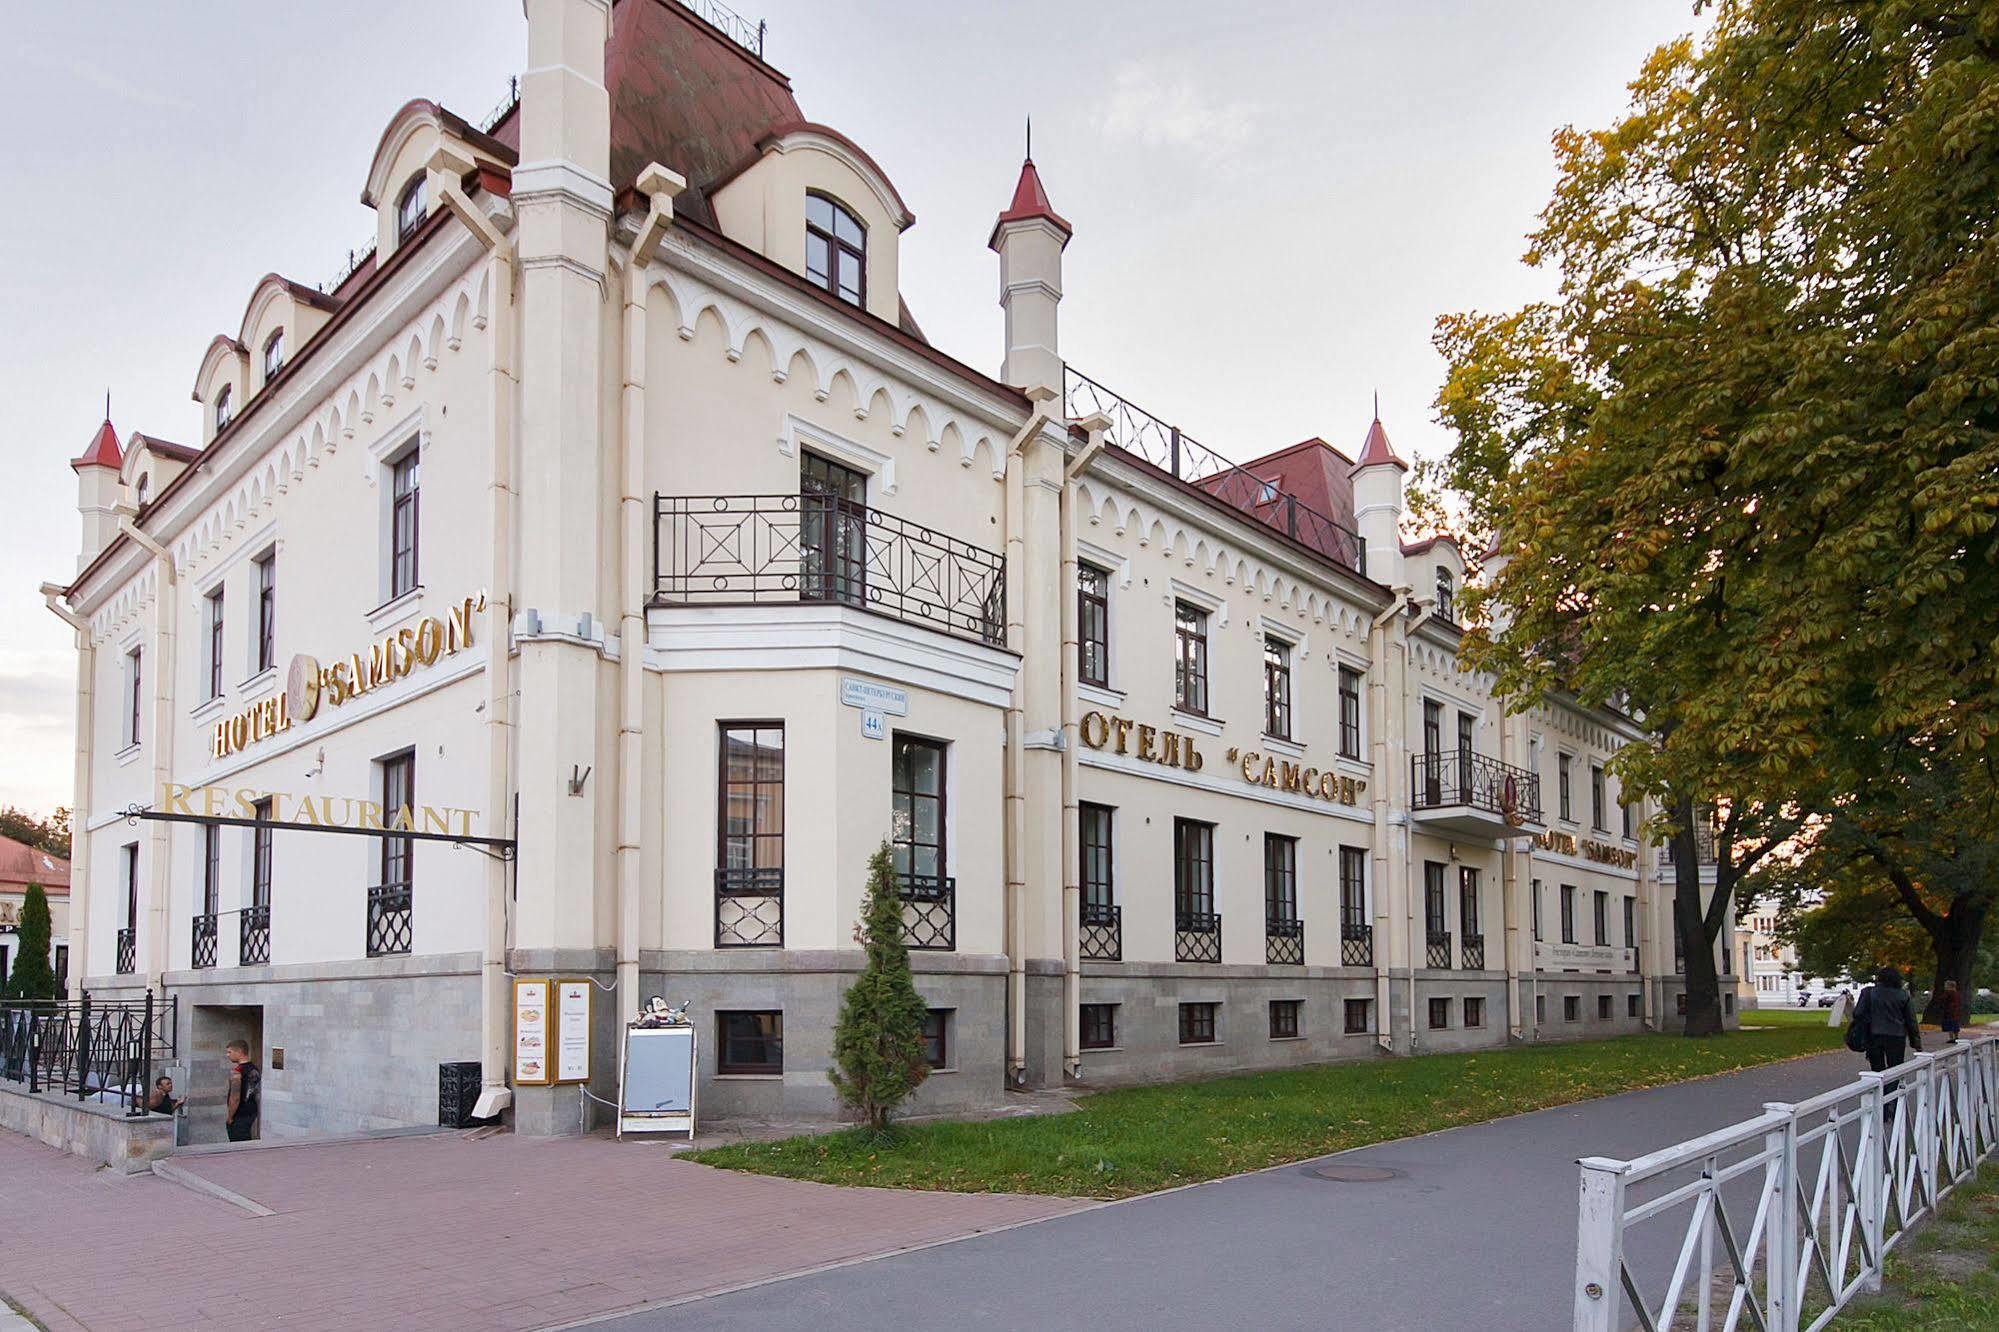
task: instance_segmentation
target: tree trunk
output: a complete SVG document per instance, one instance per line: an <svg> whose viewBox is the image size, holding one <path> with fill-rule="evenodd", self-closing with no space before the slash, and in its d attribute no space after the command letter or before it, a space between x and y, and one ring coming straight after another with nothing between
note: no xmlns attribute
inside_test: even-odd
<svg viewBox="0 0 1999 1332"><path fill-rule="evenodd" d="M1945 981L1954 980L1957 985L1960 1021L1968 1023L1970 998L1973 992L1971 980L1987 909L1984 904L1972 902L1961 896L1955 899L1937 927L1925 926L1933 947L1933 979L1930 996L1921 1018L1924 1023L1939 1024L1941 1019L1941 999Z"/></svg>
<svg viewBox="0 0 1999 1332"><path fill-rule="evenodd" d="M1675 817L1681 828L1673 836L1675 881L1674 918L1684 963L1686 1006L1682 1035L1689 1037L1713 1036L1723 1031L1719 983L1712 938L1707 929L1708 904L1703 900L1700 863L1691 802L1683 802Z"/></svg>

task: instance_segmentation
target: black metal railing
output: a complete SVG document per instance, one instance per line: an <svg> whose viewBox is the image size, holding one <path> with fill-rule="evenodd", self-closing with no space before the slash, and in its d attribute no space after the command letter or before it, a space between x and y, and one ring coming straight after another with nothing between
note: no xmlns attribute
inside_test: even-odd
<svg viewBox="0 0 1999 1332"><path fill-rule="evenodd" d="M1717 835L1715 829L1707 822L1699 822L1694 829L1697 864L1712 865L1718 863ZM1662 863L1668 865L1675 863L1674 841L1669 838L1662 843L1660 852Z"/></svg>
<svg viewBox="0 0 1999 1332"><path fill-rule="evenodd" d="M1483 970L1485 966L1485 942L1482 935L1465 934L1461 943L1462 967L1467 970Z"/></svg>
<svg viewBox="0 0 1999 1332"><path fill-rule="evenodd" d="M218 914L214 913L198 914L192 918L191 965L195 968L213 968L217 963Z"/></svg>
<svg viewBox="0 0 1999 1332"><path fill-rule="evenodd" d="M907 947L917 950L947 951L955 949L955 877L907 874L901 875L901 893L903 900L903 941Z"/></svg>
<svg viewBox="0 0 1999 1332"><path fill-rule="evenodd" d="M1452 935L1447 931L1430 931L1427 935L1426 965L1432 969L1450 969L1453 961L1452 946Z"/></svg>
<svg viewBox="0 0 1999 1332"><path fill-rule="evenodd" d="M133 974L136 968L136 927L117 929L115 944L115 965L116 973L122 975Z"/></svg>
<svg viewBox="0 0 1999 1332"><path fill-rule="evenodd" d="M784 931L784 871L782 867L726 867L716 870L715 883L716 899L715 946L719 948L756 947L782 947Z"/></svg>
<svg viewBox="0 0 1999 1332"><path fill-rule="evenodd" d="M1096 381L1064 365L1064 411L1071 421L1100 411L1112 422L1106 438L1110 445L1174 477L1202 489L1224 503L1277 530L1321 556L1358 573L1365 573L1365 546L1357 532L1194 440L1191 436L1143 411Z"/></svg>
<svg viewBox="0 0 1999 1332"><path fill-rule="evenodd" d="M1121 906L1110 904L1085 902L1081 907L1080 926L1080 956L1085 960L1122 961L1121 917Z"/></svg>
<svg viewBox="0 0 1999 1332"><path fill-rule="evenodd" d="M239 917L239 966L268 964L270 957L270 905L266 903L244 907Z"/></svg>
<svg viewBox="0 0 1999 1332"><path fill-rule="evenodd" d="M1177 962L1218 963L1222 962L1221 919L1218 913L1175 911L1175 955Z"/></svg>
<svg viewBox="0 0 1999 1332"><path fill-rule="evenodd" d="M508 91L499 101L478 123L478 127L482 132L490 134L500 123L518 107L520 98L519 76L510 76L508 80Z"/></svg>
<svg viewBox="0 0 1999 1332"><path fill-rule="evenodd" d="M1341 928L1341 965L1352 967L1368 967L1373 965L1372 926L1361 922L1343 922Z"/></svg>
<svg viewBox="0 0 1999 1332"><path fill-rule="evenodd" d="M23 1084L30 1093L50 1092L85 1100L118 1100L133 1117L144 1115L155 1066L173 1060L177 1054L177 999L156 998L149 990L142 999L107 1002L96 1001L86 990L79 999L15 1000L0 1003L0 1077Z"/></svg>
<svg viewBox="0 0 1999 1332"><path fill-rule="evenodd" d="M1412 807L1418 810L1465 806L1499 815L1514 827L1542 822L1539 779L1536 773L1465 749L1412 754Z"/></svg>
<svg viewBox="0 0 1999 1332"><path fill-rule="evenodd" d="M413 929L413 894L411 885L406 882L369 886L367 894L367 956L406 954L411 952Z"/></svg>
<svg viewBox="0 0 1999 1332"><path fill-rule="evenodd" d="M1304 925L1300 918L1266 918L1266 962L1270 964L1301 965L1305 963Z"/></svg>
<svg viewBox="0 0 1999 1332"><path fill-rule="evenodd" d="M655 496L654 605L772 603L845 604L991 646L1003 646L1005 631L1005 556L878 509L826 496L824 495Z"/></svg>
<svg viewBox="0 0 1999 1332"><path fill-rule="evenodd" d="M716 0L681 0L682 4L733 41L760 59L763 58L767 23L760 20L754 24Z"/></svg>

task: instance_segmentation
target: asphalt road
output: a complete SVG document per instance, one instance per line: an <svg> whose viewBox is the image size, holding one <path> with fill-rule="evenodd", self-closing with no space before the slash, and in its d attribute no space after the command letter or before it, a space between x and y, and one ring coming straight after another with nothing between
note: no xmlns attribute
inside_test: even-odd
<svg viewBox="0 0 1999 1332"><path fill-rule="evenodd" d="M1579 1156L1631 1157L1757 1115L1765 1102L1803 1099L1853 1078L1858 1060L1840 1053L1603 1099L1392 1143L1095 1209L1005 1231L619 1318L599 1325L625 1332L695 1329L905 1329L1137 1328L1557 1330L1569 1327ZM1313 1172L1326 1163L1387 1168L1395 1177L1379 1182L1332 1182Z"/></svg>

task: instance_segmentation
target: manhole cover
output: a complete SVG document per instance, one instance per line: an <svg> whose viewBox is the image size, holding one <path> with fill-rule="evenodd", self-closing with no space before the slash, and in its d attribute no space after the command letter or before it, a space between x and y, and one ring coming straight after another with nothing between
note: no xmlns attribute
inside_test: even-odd
<svg viewBox="0 0 1999 1332"><path fill-rule="evenodd" d="M1401 1172L1387 1168L1347 1164L1331 1163L1312 1168L1308 1173L1329 1181L1338 1182L1383 1182L1399 1177Z"/></svg>

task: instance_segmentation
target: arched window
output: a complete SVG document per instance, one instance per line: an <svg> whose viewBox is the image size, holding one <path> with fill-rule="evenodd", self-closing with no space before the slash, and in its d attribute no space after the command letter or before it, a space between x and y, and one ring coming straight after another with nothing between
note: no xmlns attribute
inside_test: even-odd
<svg viewBox="0 0 1999 1332"><path fill-rule="evenodd" d="M284 330L280 327L272 333L264 345L263 360L263 370L266 383L276 377L283 367L285 357Z"/></svg>
<svg viewBox="0 0 1999 1332"><path fill-rule="evenodd" d="M214 401L215 428L218 434L227 427L233 418L233 401L232 386L225 384L218 392Z"/></svg>
<svg viewBox="0 0 1999 1332"><path fill-rule="evenodd" d="M811 281L851 304L863 305L865 297L865 228L851 212L824 195L809 192L806 203L806 251L807 275Z"/></svg>
<svg viewBox="0 0 1999 1332"><path fill-rule="evenodd" d="M1454 581L1451 572L1447 566L1438 565L1436 571L1437 613L1440 618L1455 622Z"/></svg>
<svg viewBox="0 0 1999 1332"><path fill-rule="evenodd" d="M409 180L398 199L397 206L397 243L405 242L422 224L426 217L425 176L420 172Z"/></svg>

